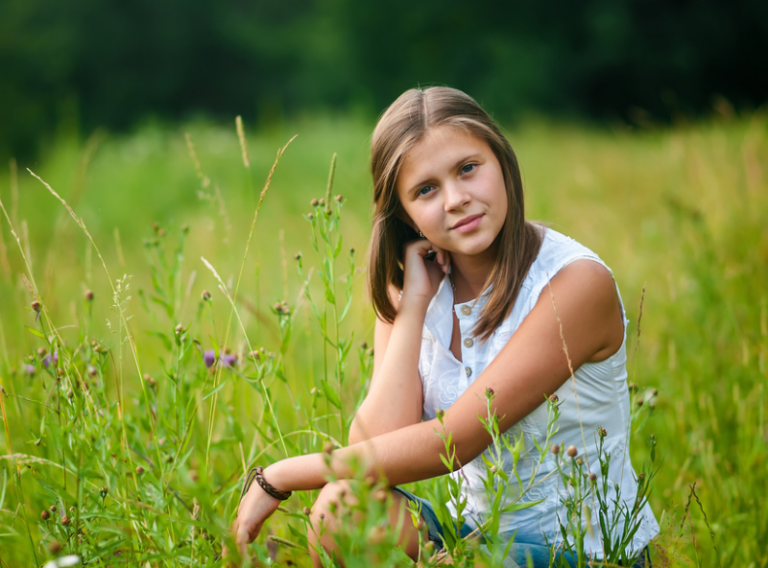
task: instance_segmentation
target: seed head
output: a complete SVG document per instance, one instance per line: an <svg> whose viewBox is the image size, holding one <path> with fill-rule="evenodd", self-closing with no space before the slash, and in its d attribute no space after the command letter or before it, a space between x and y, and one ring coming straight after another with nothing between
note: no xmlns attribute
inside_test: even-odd
<svg viewBox="0 0 768 568"><path fill-rule="evenodd" d="M319 204L319 202L317 198L313 198L311 201L311 206L313 207L317 207Z"/></svg>
<svg viewBox="0 0 768 568"><path fill-rule="evenodd" d="M659 395L658 394L658 391L655 387L652 391L652 395L655 396Z"/></svg>
<svg viewBox="0 0 768 568"><path fill-rule="evenodd" d="M641 407L644 403L643 399L641 398L640 398L636 401L636 405L639 407Z"/></svg>
<svg viewBox="0 0 768 568"><path fill-rule="evenodd" d="M184 331L184 328L182 324L178 324L175 328L175 331L178 333L180 333Z"/></svg>
<svg viewBox="0 0 768 568"><path fill-rule="evenodd" d="M202 300L205 301L210 301L211 299L211 295L209 291L205 290L204 290L202 294Z"/></svg>
<svg viewBox="0 0 768 568"><path fill-rule="evenodd" d="M310 213L307 214L307 218L310 220L314 219L314 214L310 212Z"/></svg>
<svg viewBox="0 0 768 568"><path fill-rule="evenodd" d="M54 555L58 554L62 550L62 546L58 541L54 540L50 542L48 547L51 554Z"/></svg>
<svg viewBox="0 0 768 568"><path fill-rule="evenodd" d="M326 442L323 447L323 452L326 454L330 455L334 452L334 447L332 443L330 442Z"/></svg>
<svg viewBox="0 0 768 568"><path fill-rule="evenodd" d="M578 458L576 461L576 462L578 465L582 465L584 464L584 460L582 458Z"/></svg>
<svg viewBox="0 0 768 568"><path fill-rule="evenodd" d="M145 470L144 469L142 466L137 466L135 470L136 472L136 474L140 475L144 473Z"/></svg>
<svg viewBox="0 0 768 568"><path fill-rule="evenodd" d="M35 300L31 303L31 308L36 312L40 312L41 308L41 305L39 301Z"/></svg>
<svg viewBox="0 0 768 568"><path fill-rule="evenodd" d="M296 253L294 257L295 259L295 260L299 261L302 257L301 253Z"/></svg>
<svg viewBox="0 0 768 568"><path fill-rule="evenodd" d="M108 493L108 488L106 485L99 490L99 493L103 500L107 495Z"/></svg>
<svg viewBox="0 0 768 568"><path fill-rule="evenodd" d="M491 472L491 473L495 474L496 472L497 474L498 468L494 465L493 465L489 468Z"/></svg>
<svg viewBox="0 0 768 568"><path fill-rule="evenodd" d="M486 390L486 398L491 399L494 395L495 397L495 391L491 387L487 387Z"/></svg>
<svg viewBox="0 0 768 568"><path fill-rule="evenodd" d="M45 521L46 521L50 518L50 514L49 511L45 510L44 509L41 513L41 519Z"/></svg>
<svg viewBox="0 0 768 568"><path fill-rule="evenodd" d="M549 402L553 404L557 403L559 400L558 396L555 394L553 394L548 397Z"/></svg>
<svg viewBox="0 0 768 568"><path fill-rule="evenodd" d="M55 505L51 505L49 508L49 511L53 513L54 512L56 512L57 508Z"/></svg>
<svg viewBox="0 0 768 568"><path fill-rule="evenodd" d="M576 447L572 445L567 448L567 455L572 458L577 456L578 455L578 451Z"/></svg>
<svg viewBox="0 0 768 568"><path fill-rule="evenodd" d="M67 516L66 515L62 517L61 521L62 525L67 526L71 523L71 519Z"/></svg>
<svg viewBox="0 0 768 568"><path fill-rule="evenodd" d="M71 399L74 397L74 392L70 389L69 391L68 389L67 396L70 400Z"/></svg>
<svg viewBox="0 0 768 568"><path fill-rule="evenodd" d="M324 206L325 204L325 200L324 198L320 198L319 201L319 205Z"/></svg>
<svg viewBox="0 0 768 568"><path fill-rule="evenodd" d="M39 357L43 357L46 355L47 351L44 347L40 347L37 351L37 353Z"/></svg>
<svg viewBox="0 0 768 568"><path fill-rule="evenodd" d="M337 203L342 203L343 199L343 196L341 195L336 195L335 199Z"/></svg>
<svg viewBox="0 0 768 568"><path fill-rule="evenodd" d="M84 294L85 299L88 301L93 301L94 297L94 294L92 290L88 289Z"/></svg>
<svg viewBox="0 0 768 568"><path fill-rule="evenodd" d="M560 447L558 444L554 444L551 448L551 453L555 455L559 454L560 452Z"/></svg>
<svg viewBox="0 0 768 568"><path fill-rule="evenodd" d="M590 473L589 476L590 481L593 483L595 483L597 479L597 475L594 473Z"/></svg>
<svg viewBox="0 0 768 568"><path fill-rule="evenodd" d="M356 250L353 246L351 249L350 247L349 253L350 251L350 255L354 255L356 251Z"/></svg>
<svg viewBox="0 0 768 568"><path fill-rule="evenodd" d="M311 510L309 507L305 507L302 509L302 513L307 516L308 516L311 514Z"/></svg>
<svg viewBox="0 0 768 568"><path fill-rule="evenodd" d="M367 342L362 342L360 347L362 348L360 349L366 350L368 346Z"/></svg>
<svg viewBox="0 0 768 568"><path fill-rule="evenodd" d="M598 434L600 438L604 438L607 436L607 432L604 428L598 427Z"/></svg>

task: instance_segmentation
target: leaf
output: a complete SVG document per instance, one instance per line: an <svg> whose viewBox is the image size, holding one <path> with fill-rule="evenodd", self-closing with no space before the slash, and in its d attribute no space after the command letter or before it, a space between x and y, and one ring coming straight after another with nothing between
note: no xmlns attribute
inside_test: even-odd
<svg viewBox="0 0 768 568"><path fill-rule="evenodd" d="M207 399L219 391L226 385L229 380L229 376L225 379L216 387L202 398L203 401Z"/></svg>
<svg viewBox="0 0 768 568"><path fill-rule="evenodd" d="M25 325L26 329L31 333L36 336L42 339L47 341L47 339L43 333L36 329Z"/></svg>
<svg viewBox="0 0 768 568"><path fill-rule="evenodd" d="M341 411L341 402L338 394L326 379L321 379L321 385L324 393L327 399L337 408Z"/></svg>

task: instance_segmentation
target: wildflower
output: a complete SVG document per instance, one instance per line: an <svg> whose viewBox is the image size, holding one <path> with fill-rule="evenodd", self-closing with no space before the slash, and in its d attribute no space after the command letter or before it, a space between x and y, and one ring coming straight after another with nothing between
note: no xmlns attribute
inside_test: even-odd
<svg viewBox="0 0 768 568"><path fill-rule="evenodd" d="M44 509L41 513L41 516L42 520L46 521L49 520L50 516L50 515L49 511L45 510Z"/></svg>
<svg viewBox="0 0 768 568"><path fill-rule="evenodd" d="M32 376L36 373L36 368L32 365L28 364L24 366L25 375L26 373L28 376Z"/></svg>
<svg viewBox="0 0 768 568"><path fill-rule="evenodd" d="M607 436L607 432L604 428L598 427L598 434L600 438L604 438Z"/></svg>
<svg viewBox="0 0 768 568"><path fill-rule="evenodd" d="M654 397L658 395L658 391L655 387L652 391L652 394Z"/></svg>
<svg viewBox="0 0 768 568"><path fill-rule="evenodd" d="M314 217L313 212L312 214L311 212L307 214L307 217L310 221L314 219Z"/></svg>
<svg viewBox="0 0 768 568"><path fill-rule="evenodd" d="M318 199L314 198L311 201L311 205L312 207L316 207L320 204L319 203Z"/></svg>
<svg viewBox="0 0 768 568"><path fill-rule="evenodd" d="M44 366L47 367L51 365L51 362L55 366L57 366L59 360L58 351L54 350L53 354L48 356L44 357L43 362L42 360ZM45 355L45 348L40 348L42 351L41 356ZM40 353L40 350L37 351Z"/></svg>
<svg viewBox="0 0 768 568"><path fill-rule="evenodd" d="M71 522L71 520L67 515L63 516L61 520L62 524L62 525L66 526L70 524Z"/></svg>
<svg viewBox="0 0 768 568"><path fill-rule="evenodd" d="M594 473L590 473L589 478L592 483L595 483L597 479L597 475Z"/></svg>
<svg viewBox="0 0 768 568"><path fill-rule="evenodd" d="M559 401L559 397L555 394L553 394L548 397L549 402L553 404L557 403Z"/></svg>
<svg viewBox="0 0 768 568"><path fill-rule="evenodd" d="M578 458L576 461L578 465L583 465L584 461L582 458Z"/></svg>
<svg viewBox="0 0 768 568"><path fill-rule="evenodd" d="M43 357L45 356L47 352L45 348L44 347L40 347L37 351L38 356Z"/></svg>
<svg viewBox="0 0 768 568"><path fill-rule="evenodd" d="M237 356L233 354L224 354L221 359L222 364L226 367L234 367L236 364L237 360Z"/></svg>
<svg viewBox="0 0 768 568"><path fill-rule="evenodd" d="M250 357L257 361L260 359L260 353L258 350L254 350L249 353L249 357Z"/></svg>
<svg viewBox="0 0 768 568"><path fill-rule="evenodd" d="M343 197L342 195L336 195L335 199L337 203L342 203L344 198Z"/></svg>
<svg viewBox="0 0 768 568"><path fill-rule="evenodd" d="M297 261L301 259L302 257L301 253L296 253L294 257Z"/></svg>
<svg viewBox="0 0 768 568"><path fill-rule="evenodd" d="M640 407L644 404L644 400L641 398L636 401L637 406Z"/></svg>
<svg viewBox="0 0 768 568"><path fill-rule="evenodd" d="M495 396L495 392L491 387L487 387L486 390L486 398L490 399Z"/></svg>
<svg viewBox="0 0 768 568"><path fill-rule="evenodd" d="M87 289L84 294L85 299L90 302L91 300L92 302L94 298L94 294L92 290L88 289Z"/></svg>
<svg viewBox="0 0 768 568"><path fill-rule="evenodd" d="M578 451L576 447L572 445L567 448L567 455L572 458L577 456L578 455Z"/></svg>
<svg viewBox="0 0 768 568"><path fill-rule="evenodd" d="M210 301L211 299L211 295L209 291L205 290L204 290L202 294L202 300L205 301Z"/></svg>
<svg viewBox="0 0 768 568"><path fill-rule="evenodd" d="M491 473L495 474L496 472L497 474L498 468L494 465L493 465L489 468L491 472Z"/></svg>
<svg viewBox="0 0 768 568"><path fill-rule="evenodd" d="M446 412L442 409L438 409L436 413L436 417L441 421L443 420L445 413Z"/></svg>
<svg viewBox="0 0 768 568"><path fill-rule="evenodd" d="M362 350L366 350L368 346L367 342L362 342L360 347L361 347Z"/></svg>
<svg viewBox="0 0 768 568"><path fill-rule="evenodd" d="M630 392L634 392L638 390L638 386L637 383L633 383L630 383L628 387L630 391Z"/></svg>
<svg viewBox="0 0 768 568"><path fill-rule="evenodd" d="M216 360L215 350L208 350L203 353L203 359L206 367L208 368L212 367Z"/></svg>
<svg viewBox="0 0 768 568"><path fill-rule="evenodd" d="M324 206L325 204L325 202L324 198L320 198L319 203L319 205Z"/></svg>
<svg viewBox="0 0 768 568"><path fill-rule="evenodd" d="M551 453L555 455L559 454L560 452L560 447L558 444L554 444L551 448Z"/></svg>

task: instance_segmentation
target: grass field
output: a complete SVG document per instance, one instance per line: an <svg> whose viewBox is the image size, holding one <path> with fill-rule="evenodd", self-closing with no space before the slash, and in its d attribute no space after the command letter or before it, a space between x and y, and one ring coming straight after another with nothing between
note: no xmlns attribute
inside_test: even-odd
<svg viewBox="0 0 768 568"><path fill-rule="evenodd" d="M365 296L365 259L371 202L367 158L372 124L349 118L307 118L267 132L248 132L249 168L244 166L236 128L197 122L177 129L148 124L123 137L97 132L82 144L65 138L52 142L38 163L13 165L0 176L0 197L8 214L0 219L0 378L4 432L0 442L0 566L42 565L51 555L51 540L96 565L166 566L213 563L214 542L233 517L245 468L299 452L318 451L329 439L343 444L345 428L370 372L373 315ZM633 458L637 469L648 456L648 434L655 434L661 465L649 499L663 530L652 548L655 566L768 566L766 378L768 351L768 125L765 112L743 116L724 116L672 128L604 129L530 121L507 129L523 170L529 218L543 221L593 249L612 267L630 316L629 373L641 393L657 388L653 409L646 404L635 423ZM308 494L286 503L292 513L277 513L268 526L274 540L261 536L253 551L261 557L306 564L306 556L279 539L306 546L300 510L312 502ZM331 270L322 238L317 253L311 244L310 199L325 196L332 154L337 154L333 193L344 197L338 235L343 239ZM276 155L293 134L299 134L282 155L258 215L245 262L244 256L260 194ZM26 170L27 166L49 184L81 218L105 262L59 200ZM226 350L239 358L234 369L219 364L207 370L201 353ZM335 303L330 303L320 273L330 277ZM318 315L303 293L306 278ZM39 317L31 305L37 294L42 307ZM257 362L247 354L264 346ZM229 299L237 290L234 318ZM350 312L341 318L348 292ZM47 521L40 514L54 504ZM61 349L58 361L45 359Z"/></svg>

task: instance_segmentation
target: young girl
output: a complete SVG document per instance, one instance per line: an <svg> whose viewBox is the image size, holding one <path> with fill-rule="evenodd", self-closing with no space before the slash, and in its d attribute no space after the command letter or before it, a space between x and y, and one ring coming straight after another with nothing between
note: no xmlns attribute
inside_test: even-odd
<svg viewBox="0 0 768 568"><path fill-rule="evenodd" d="M491 388L501 431L527 441L516 467L526 486L539 456L532 441L546 439L548 395L556 394L561 404L557 440L572 446L597 473L596 430L605 428L604 450L612 455L609 487L619 487L621 501L631 509L637 494L636 477L628 458L629 406L626 365L626 315L610 270L594 253L566 236L525 221L521 175L511 146L487 114L471 97L455 89L437 87L404 92L385 112L373 133L371 166L374 185L375 214L369 257L369 287L376 314L374 371L370 390L352 423L348 447L333 452L330 468L337 482L325 482L330 473L326 455L314 454L285 459L261 471L241 502L234 530L241 549L258 535L264 522L291 491L322 489L311 515L316 529L322 517L325 532L310 531L311 546L334 550L332 501L354 499L349 462L361 458L372 476L384 476L393 488L393 519L406 501L418 499L395 486L446 474L440 455L445 452L435 414L442 409L445 433L451 435L463 479L467 501L465 534L478 525L488 510L482 479L486 474L480 456L492 440L477 417L487 415L485 393ZM555 473L555 457L548 453L524 499L544 502L524 510L501 515L501 531L516 532L509 566L531 556L535 566L549 566L549 543L560 541L559 520L563 518L562 482ZM647 503L640 513L640 525L629 548L639 554L659 529ZM594 512L584 546L591 557L603 558L598 519ZM440 543L440 526L429 503L420 499L422 515L433 541ZM414 526L403 526L400 540L407 554L416 557L418 538ZM564 340L574 373L573 381L563 346ZM511 472L512 455L504 456Z"/></svg>

